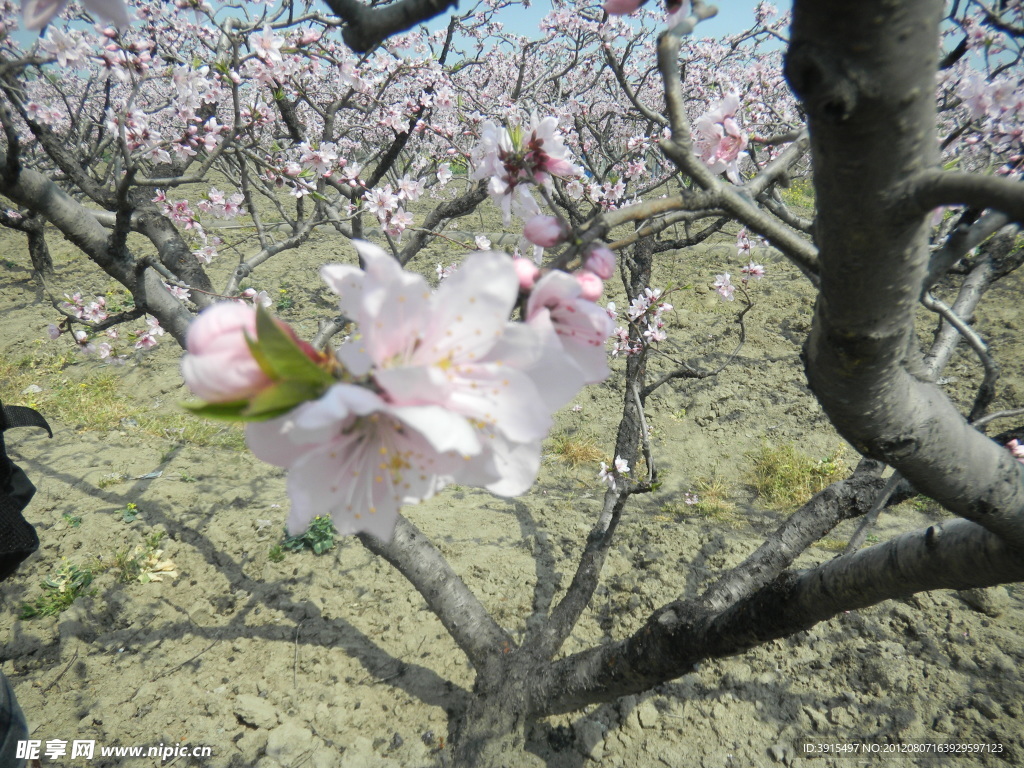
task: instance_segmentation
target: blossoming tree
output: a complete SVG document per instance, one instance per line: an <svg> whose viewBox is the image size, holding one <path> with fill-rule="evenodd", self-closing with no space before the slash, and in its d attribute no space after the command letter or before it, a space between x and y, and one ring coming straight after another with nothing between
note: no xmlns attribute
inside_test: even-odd
<svg viewBox="0 0 1024 768"><path fill-rule="evenodd" d="M25 231L39 279L47 280L44 220L133 293L136 311L114 319L79 295L60 307L87 342L112 324L150 315L189 351L182 368L206 415L245 420L253 453L289 471L290 530L301 531L316 515L326 515L410 579L478 673L471 705L455 725L452 751L457 765L518 765L527 722L654 687L687 671L702 659L736 654L858 607L928 589L980 587L1024 578L1024 476L1018 441L989 439L978 427L1006 414L986 414L988 389L965 418L936 382L960 335L987 361L990 357L966 322L986 287L1023 260L1014 227L1024 221L1021 163L1021 5L965 4L946 20L936 2L796 3L785 56L762 46L786 29L763 5L750 32L726 44L699 43L687 36L714 10L701 3L670 3L668 18L626 2L555 9L540 42L499 35L488 3L460 15L439 33L408 32L449 5L437 0L404 0L375 8L351 0L327 0L329 12L301 2L239 15L186 3L195 20L159 5L139 5L131 29L54 27L28 51L6 39L0 64L4 137L0 191L12 204L0 223ZM738 252L749 255L751 236L766 238L820 290L806 355L807 381L836 427L864 456L855 473L820 493L698 597L660 606L634 635L559 658L560 649L592 598L627 500L658 483L643 411L647 397L668 380L711 374L689 364L649 371L649 351L664 340L669 297L650 284L653 260L700 242L732 220L743 224ZM622 421L603 477L609 486L570 586L518 641L491 617L443 557L399 509L457 482L516 496L533 484L551 415L582 387L608 375L607 337L627 366ZM266 261L299 246L318 228L331 228L358 250L359 264L328 265L320 275L338 298L338 315L308 344L242 295L239 283ZM794 558L845 518L870 517L900 492L899 479L944 505L956 517L800 572ZM403 269L426 243L489 197L523 232L528 259L480 247L433 293L422 276ZM199 215L252 221L258 243L217 291L202 267L219 249ZM778 188L811 169L818 208L811 222L785 207ZM597 299L618 268L630 303L619 331ZM946 320L932 349L919 352L913 316L920 301ZM418 226L407 205L448 185L456 171L467 172L464 190L433 205ZM967 275L952 308L933 299L928 289L953 267ZM713 282L724 300L742 296L729 273ZM739 287L764 275L763 266L747 261ZM88 76L50 77L54 63ZM193 185L205 191L190 201L176 192ZM643 13L639 28L613 14ZM230 192L210 185L214 168ZM371 229L388 250L364 240Z"/></svg>

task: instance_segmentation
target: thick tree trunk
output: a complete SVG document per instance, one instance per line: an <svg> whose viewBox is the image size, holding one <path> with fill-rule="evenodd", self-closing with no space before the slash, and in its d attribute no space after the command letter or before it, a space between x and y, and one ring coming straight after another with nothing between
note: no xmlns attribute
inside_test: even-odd
<svg viewBox="0 0 1024 768"><path fill-rule="evenodd" d="M915 340L914 315L929 270L928 227L921 200L959 202L987 206L1003 196L1009 213L1020 185L959 183L962 175L938 172L934 87L942 3L937 0L911 0L899 3L872 0L858 3L796 2L786 76L808 111L818 212L815 234L820 253L821 291L806 354L809 385L838 431L864 454L894 466L920 491L956 513L981 524L1017 547L1024 547L1024 470L1008 452L973 429L926 372Z"/></svg>
<svg viewBox="0 0 1024 768"><path fill-rule="evenodd" d="M525 751L528 724L527 681L539 665L526 658L526 654L519 652L514 655L499 659L482 675L475 694L465 715L458 723L452 736L452 756L454 768L542 768L544 762Z"/></svg>

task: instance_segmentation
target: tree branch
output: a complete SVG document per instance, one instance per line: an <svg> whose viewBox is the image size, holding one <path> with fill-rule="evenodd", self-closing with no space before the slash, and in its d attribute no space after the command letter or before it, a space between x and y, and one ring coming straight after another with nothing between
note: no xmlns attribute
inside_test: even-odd
<svg viewBox="0 0 1024 768"><path fill-rule="evenodd" d="M529 699L536 707L535 717L567 712L644 690L687 673L701 660L735 655L773 640L794 635L841 613L929 590L978 588L1024 579L1024 558L999 537L972 522L955 520L902 535L888 542L833 559L806 572L788 572L755 593L720 612L708 613L693 603L676 602L660 608L640 630L627 639L567 657L552 664L552 676L539 676L534 684L540 688Z"/></svg>
<svg viewBox="0 0 1024 768"><path fill-rule="evenodd" d="M1005 213L1015 222L1024 226L1024 182L1003 177L929 169L914 175L908 183L905 195L900 201L898 214L908 217L923 215L940 206L961 204L982 209L990 208ZM901 190L897 190L898 196L903 194Z"/></svg>
<svg viewBox="0 0 1024 768"><path fill-rule="evenodd" d="M364 5L356 0L324 0L329 8L346 22L343 32L344 42L356 53L366 53L390 36L407 30L418 24L440 15L450 8L457 7L458 0L400 0L389 5L372 8Z"/></svg>
<svg viewBox="0 0 1024 768"><path fill-rule="evenodd" d="M503 648L513 648L512 637L498 626L444 557L421 531L405 517L399 516L392 540L387 543L367 534L358 534L359 541L370 551L391 563L418 591L477 670L482 671L496 652Z"/></svg>

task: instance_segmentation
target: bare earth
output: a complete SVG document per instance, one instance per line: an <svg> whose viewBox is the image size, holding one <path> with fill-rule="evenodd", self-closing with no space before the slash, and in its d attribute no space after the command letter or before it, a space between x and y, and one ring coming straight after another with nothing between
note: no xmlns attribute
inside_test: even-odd
<svg viewBox="0 0 1024 768"><path fill-rule="evenodd" d="M411 586L351 539L326 554L290 553L275 564L267 554L281 539L287 504L284 475L241 450L191 445L146 433L130 421L94 431L54 419L54 440L27 429L10 434L11 453L39 487L27 516L37 527L43 546L0 590L0 668L11 678L36 740L94 739L102 746L209 745L212 758L43 760L43 765L421 768L435 764L447 734L447 714L473 683L468 663ZM551 768L687 766L998 766L1024 763L1024 590L1016 585L987 591L985 603L943 591L844 615L799 635L736 658L711 663L647 695L537 725L531 747ZM747 317L747 343L717 379L668 385L651 400L649 412L664 489L631 501L596 600L565 648L567 654L634 631L652 609L680 595L694 595L719 569L739 563L781 519L746 484L747 453L762 442L793 443L812 456L825 457L842 444L805 388L798 356L813 310L811 289L795 270L763 251L769 275L753 289L756 305ZM547 456L539 483L528 496L510 501L475 489L453 488L409 512L504 626L521 634L532 605L547 603L570 583L572 567L603 496L594 463L575 469ZM657 285L674 284L672 324L682 358L723 361L736 345L735 304L726 304L708 288L716 272L740 270L731 237L720 245L662 259ZM141 545L155 531L178 576L147 583L120 583L114 569L98 573L89 595L58 616L19 620L19 607L42 593L41 582L65 560L82 566ZM22 241L4 236L6 262L0 266L0 350L10 358L70 346L66 339L46 341L45 325L59 319L31 282ZM308 338L331 305L315 274L319 264L352 257L352 250L325 236L261 269L253 285L295 302L280 314ZM1023 281L1017 276L994 292L978 322L1005 370L995 408L1024 406ZM177 373L178 349L168 338L160 347L117 369L124 395L153 410L172 409L188 398ZM609 381L578 396L582 411L559 413L556 431L594 436L603 453L610 452L622 400L622 362ZM681 495L712 476L722 480L738 510L735 526L686 513ZM883 516L875 535L883 538L945 517L935 506L906 504ZM113 285L57 252L59 291L79 286L87 299ZM960 743L1003 751L946 758L881 752L891 744ZM970 402L981 366L961 352L946 372L960 401ZM858 743L880 751L867 758L812 756L804 745ZM109 367L78 356L65 374L88 385L90 375ZM834 557L834 551L814 547L799 562L806 566ZM439 247L420 266L432 276L435 262L457 260ZM121 513L130 502L140 513L130 524ZM6 402L32 403L32 395L15 393Z"/></svg>

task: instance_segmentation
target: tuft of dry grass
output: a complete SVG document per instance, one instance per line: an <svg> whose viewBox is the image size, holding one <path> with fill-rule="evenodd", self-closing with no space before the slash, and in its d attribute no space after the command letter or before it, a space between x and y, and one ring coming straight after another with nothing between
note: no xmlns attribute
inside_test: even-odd
<svg viewBox="0 0 1024 768"><path fill-rule="evenodd" d="M849 471L842 457L845 449L841 446L824 458L816 459L804 453L790 443L779 445L764 443L755 451L748 454L750 482L758 493L768 504L789 510L795 509L808 501L812 496L843 477Z"/></svg>
<svg viewBox="0 0 1024 768"><path fill-rule="evenodd" d="M588 434L561 432L552 435L549 439L549 452L560 461L573 469L590 464L595 464L602 461L605 457L595 436Z"/></svg>
<svg viewBox="0 0 1024 768"><path fill-rule="evenodd" d="M826 538L817 542L814 546L830 552L840 553L846 549L848 542L837 538Z"/></svg>
<svg viewBox="0 0 1024 768"><path fill-rule="evenodd" d="M693 482L693 492L688 492L684 501L667 504L662 507L662 512L680 515L693 515L734 528L739 526L741 521L737 514L737 506L731 501L728 486L718 477L713 475Z"/></svg>

